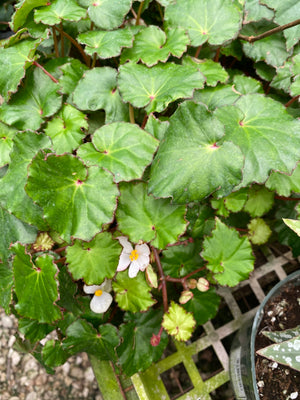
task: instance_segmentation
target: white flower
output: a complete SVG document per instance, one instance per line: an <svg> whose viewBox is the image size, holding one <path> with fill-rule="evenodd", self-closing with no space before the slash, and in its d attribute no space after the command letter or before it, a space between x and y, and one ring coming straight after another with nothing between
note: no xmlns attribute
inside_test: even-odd
<svg viewBox="0 0 300 400"><path fill-rule="evenodd" d="M124 271L129 265L129 272L128 274L130 278L134 278L138 274L139 270L144 271L149 264L150 249L147 244L137 244L134 250L126 237L122 236L117 238L122 246L123 246L123 250L120 256L119 263L116 271Z"/></svg>
<svg viewBox="0 0 300 400"><path fill-rule="evenodd" d="M87 286L89 285L84 285L83 289L85 293L90 294L94 294L94 295L90 303L90 307L93 312L98 313L103 313L107 311L110 306L112 302L113 298L109 292L112 290L111 282L112 281L104 279L106 280L100 285L95 285Z"/></svg>

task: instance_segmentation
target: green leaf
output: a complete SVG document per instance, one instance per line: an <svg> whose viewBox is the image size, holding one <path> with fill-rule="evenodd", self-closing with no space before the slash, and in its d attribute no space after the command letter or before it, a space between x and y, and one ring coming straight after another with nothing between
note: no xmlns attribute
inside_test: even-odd
<svg viewBox="0 0 300 400"><path fill-rule="evenodd" d="M151 25L139 31L134 39L133 47L129 49L125 49L122 53L121 58L121 64L129 60L133 62L141 61L149 67L157 64L159 61L166 62L170 55L180 58L184 52L185 52L190 41L184 29L179 28L167 30L167 34L158 27Z"/></svg>
<svg viewBox="0 0 300 400"><path fill-rule="evenodd" d="M261 3L266 5L271 8L275 9L275 17L274 21L279 25L283 25L300 18L299 4L298 0L287 0L283 2L279 0L280 1L274 0L262 0ZM288 50L295 45L296 45L299 40L300 36L300 25L293 27L285 30L283 33L286 39L286 46Z"/></svg>
<svg viewBox="0 0 300 400"><path fill-rule="evenodd" d="M104 109L106 113L106 123L117 121L127 121L129 117L128 106L123 103L117 90L117 82L116 78L117 72L115 69L108 67L104 67L100 68L95 68L85 73L75 89L73 95L73 101L78 108L82 110L87 110L94 111Z"/></svg>
<svg viewBox="0 0 300 400"><path fill-rule="evenodd" d="M234 192L227 196L224 200L225 205L228 210L233 212L237 212L241 211L247 200L248 196L248 191L244 189L240 189L238 192Z"/></svg>
<svg viewBox="0 0 300 400"><path fill-rule="evenodd" d="M276 343L280 343L293 338L300 335L300 325L299 325L294 328L288 329L286 329L282 331L264 331L262 332L264 336L268 338L272 341Z"/></svg>
<svg viewBox="0 0 300 400"><path fill-rule="evenodd" d="M176 340L181 341L187 341L191 336L194 330L196 323L193 317L192 313L187 312L184 308L172 301L167 313L164 314L162 325L165 330L171 335L175 337Z"/></svg>
<svg viewBox="0 0 300 400"><path fill-rule="evenodd" d="M260 245L265 244L268 240L272 232L271 230L264 220L260 218L256 218L251 220L251 221L247 226L249 233L248 235L251 242L256 245Z"/></svg>
<svg viewBox="0 0 300 400"><path fill-rule="evenodd" d="M149 132L153 136L159 140L162 140L167 129L169 125L169 121L162 121L158 119L152 114L150 114L145 127L145 131Z"/></svg>
<svg viewBox="0 0 300 400"><path fill-rule="evenodd" d="M135 107L139 108L146 107L147 113L163 111L171 102L180 98L191 97L194 89L203 87L205 78L202 75L195 67L178 65L172 63L160 64L156 65L149 69L144 65L128 63L119 68L119 73L118 82L121 95L125 102L129 102Z"/></svg>
<svg viewBox="0 0 300 400"><path fill-rule="evenodd" d="M168 244L176 242L179 235L183 234L186 228L186 223L184 216L186 211L185 206L171 205L169 199L156 199L147 193L147 185L144 183L129 184L122 183L120 187L121 196L119 202L117 213L118 226L124 235L128 235L131 241L137 243L141 240L145 242L150 242L155 247L161 249L165 248Z"/></svg>
<svg viewBox="0 0 300 400"><path fill-rule="evenodd" d="M18 2L15 7L17 8L12 18L12 27L13 31L17 32L19 28L21 28L25 23L28 16L32 10L38 7L46 5L48 2L48 0L25 0Z"/></svg>
<svg viewBox="0 0 300 400"><path fill-rule="evenodd" d="M274 201L274 192L269 191L268 189L263 186L255 185L251 187L249 192L249 196L244 208L244 211L248 212L252 217L260 217L271 209L273 205Z"/></svg>
<svg viewBox="0 0 300 400"><path fill-rule="evenodd" d="M286 61L281 67L277 67L276 70L276 75L274 76L270 85L274 88L279 89L281 89L288 93L291 85L292 71L292 62L288 61Z"/></svg>
<svg viewBox="0 0 300 400"><path fill-rule="evenodd" d="M33 130L38 130L46 117L49 117L56 113L61 106L61 96L57 93L58 87L40 68L31 68L27 73L24 85L16 94L14 94L8 104L4 103L0 108L0 119L9 125L13 125L20 130L24 130L28 129Z"/></svg>
<svg viewBox="0 0 300 400"><path fill-rule="evenodd" d="M78 21L81 19L86 17L87 11L83 8L79 6L75 0L55 0L46 6L36 10L34 15L34 19L36 23L42 22L43 24L52 26L59 24L64 20L71 21Z"/></svg>
<svg viewBox="0 0 300 400"><path fill-rule="evenodd" d="M241 281L248 278L249 273L253 270L254 262L251 246L247 237L240 237L235 229L228 227L218 219L216 221L216 227L213 231L212 236L205 238L201 255L204 259L208 261L207 268L212 271L217 282L222 285L235 286Z"/></svg>
<svg viewBox="0 0 300 400"><path fill-rule="evenodd" d="M255 21L259 21L263 19L269 20L273 20L274 16L274 11L270 9L256 0L245 0L245 5L244 12L245 14L243 24Z"/></svg>
<svg viewBox="0 0 300 400"><path fill-rule="evenodd" d="M211 288L205 292L200 292L198 289L192 290L193 298L185 304L183 305L184 309L192 313L198 325L202 325L215 317L219 308L220 301L220 297L216 294L215 288Z"/></svg>
<svg viewBox="0 0 300 400"><path fill-rule="evenodd" d="M132 0L124 0L116 2L109 0L90 0L90 5L88 9L88 13L91 19L97 27L106 30L111 30L116 28L120 26L123 22L126 15L129 11L131 7Z"/></svg>
<svg viewBox="0 0 300 400"><path fill-rule="evenodd" d="M60 111L52 120L48 122L45 132L52 140L53 146L52 146L56 154L62 154L66 152L71 152L77 148L81 143L86 134L81 130L88 129L88 125L87 123L85 114L79 111L70 105L64 105Z"/></svg>
<svg viewBox="0 0 300 400"><path fill-rule="evenodd" d="M66 311L71 311L73 318L81 313L80 307L77 300L75 297L78 289L77 284L73 280L67 269L66 265L60 267L58 276L60 292L60 300L56 303ZM65 315L66 317L66 312Z"/></svg>
<svg viewBox="0 0 300 400"><path fill-rule="evenodd" d="M127 270L123 272L118 272L116 279L112 284L114 292L116 293L115 299L121 309L126 311L130 311L134 313L141 311L146 311L149 307L153 306L156 302L151 295L151 289L148 285L145 278L144 274L140 273L134 278L129 278Z"/></svg>
<svg viewBox="0 0 300 400"><path fill-rule="evenodd" d="M191 101L186 101L180 105L170 119L170 125L160 146L151 168L151 177L149 183L149 189L155 196L162 197L172 196L176 202L184 203L195 200L199 200L218 190L220 194L227 195L242 179L243 157L239 148L233 144L225 141L221 143L224 133L222 124L201 104L196 104Z"/></svg>
<svg viewBox="0 0 300 400"><path fill-rule="evenodd" d="M128 181L141 178L146 167L152 160L158 145L158 141L138 126L133 124L122 122L116 122L102 127L93 133L92 143L87 143L81 146L76 154L88 165L97 165L111 171L114 175L115 182Z"/></svg>
<svg viewBox="0 0 300 400"><path fill-rule="evenodd" d="M201 90L196 90L194 94L193 98L195 102L200 102L206 105L210 111L212 111L220 107L228 105L232 105L241 95L236 91L232 85L219 85L212 88L205 88Z"/></svg>
<svg viewBox="0 0 300 400"><path fill-rule="evenodd" d="M104 232L95 236L93 240L89 242L85 242L76 240L72 246L68 246L67 251L67 258L68 268L75 280L83 279L86 284L89 285L99 284L103 282L105 278L113 278L115 274L122 248L117 240L113 240L111 236L108 232Z"/></svg>
<svg viewBox="0 0 300 400"><path fill-rule="evenodd" d="M55 276L57 273L57 268L52 259L49 255L44 255L37 258L33 264L30 254L26 253L25 247L17 243L14 247L15 256L13 263L15 286L15 290L18 300L16 305L16 309L20 315L37 320L41 323L51 323L61 318L61 314L60 309L54 304L58 299L58 285Z"/></svg>
<svg viewBox="0 0 300 400"><path fill-rule="evenodd" d="M247 76L240 75L236 75L233 80L235 89L238 92L242 94L259 93L264 93L261 83L255 79L252 78Z"/></svg>
<svg viewBox="0 0 300 400"><path fill-rule="evenodd" d="M34 60L35 52L41 40L34 40L28 38L28 39L19 41L14 45L10 47L4 48L0 48L0 61L1 65L0 84L0 94L5 100L9 99L11 94L16 92L19 85L21 81L25 75L25 70L31 65Z"/></svg>
<svg viewBox="0 0 300 400"><path fill-rule="evenodd" d="M70 355L69 353L64 350L60 341L51 339L47 341L43 348L42 353L43 360L46 365L50 367L57 367L65 363Z"/></svg>
<svg viewBox="0 0 300 400"><path fill-rule="evenodd" d="M242 186L247 186L250 182L264 183L272 169L284 172L291 172L299 158L300 134L300 124L289 115L281 104L270 98L257 94L249 94L242 97L236 101L235 106L229 106L220 108L215 111L215 115L225 125L226 139L231 141L235 144L240 147L245 157L245 166L243 170L243 177Z"/></svg>
<svg viewBox="0 0 300 400"><path fill-rule="evenodd" d="M9 264L7 263L1 263L0 261L0 306L4 309L7 314L10 312L10 304L12 296L13 277L13 273L11 268Z"/></svg>
<svg viewBox="0 0 300 400"><path fill-rule="evenodd" d="M93 56L93 54L97 54L101 59L105 59L115 57L121 54L121 48L127 47L131 47L133 40L133 32L129 28L125 28L112 31L90 31L80 34L77 39L81 43L86 45L85 51L88 55Z"/></svg>
<svg viewBox="0 0 300 400"><path fill-rule="evenodd" d="M292 96L299 96L300 94L300 75L299 75L295 77L293 82L292 83L290 87L290 92Z"/></svg>
<svg viewBox="0 0 300 400"><path fill-rule="evenodd" d="M60 92L66 94L71 95L73 92L78 82L82 77L85 71L88 69L86 65L82 64L79 60L75 59L72 59L71 61L59 67L59 70L62 71L62 76L59 78Z"/></svg>
<svg viewBox="0 0 300 400"><path fill-rule="evenodd" d="M128 376L130 376L139 371L142 371L146 369L153 363L161 359L162 353L168 342L168 338L167 333L163 332L158 346L151 346L151 338L154 333L159 331L162 317L162 312L151 309L144 313L138 313L132 314L126 313L124 318L126 323L121 325L120 330L120 334L124 339L121 344L117 349L118 357L123 372Z"/></svg>
<svg viewBox="0 0 300 400"><path fill-rule="evenodd" d="M201 238L205 235L209 235L214 227L215 223L214 218L214 213L211 207L206 204L202 202L202 203L188 205L186 218L189 222L187 229L187 235L195 239L197 238Z"/></svg>
<svg viewBox="0 0 300 400"><path fill-rule="evenodd" d="M235 38L239 32L242 14L231 0L214 0L213 2L209 0L203 0L200 2L197 0L177 0L175 4L167 5L165 13L165 19L168 25L174 27L181 27L187 30L190 37L192 46L199 46L207 42L212 45L220 45L227 41Z"/></svg>
<svg viewBox="0 0 300 400"><path fill-rule="evenodd" d="M34 243L37 233L37 229L31 226L24 223L11 214L6 210L0 206L0 224L1 228L0 249L0 260L6 261L10 253L10 245L18 241L24 244L27 243Z"/></svg>
<svg viewBox="0 0 300 400"><path fill-rule="evenodd" d="M187 56L183 58L183 65L191 65L196 66L201 73L205 76L206 80L206 85L215 87L218 82L225 83L228 79L229 75L225 70L220 64L209 59L205 60L200 60L197 58Z"/></svg>
<svg viewBox="0 0 300 400"><path fill-rule="evenodd" d="M45 157L44 153L40 152L29 167L29 175L26 189L28 193L37 204L44 208L44 213L45 217L52 229L58 232L65 241L69 242L72 237L86 240L90 240L94 235L100 231L102 225L111 221L113 217L118 191L110 173L98 167L90 167L88 170L78 159L71 155L54 156L50 154Z"/></svg>
<svg viewBox="0 0 300 400"><path fill-rule="evenodd" d="M295 220L284 218L283 221L286 225L290 228L299 236L300 236L300 222L299 220Z"/></svg>
<svg viewBox="0 0 300 400"><path fill-rule="evenodd" d="M24 222L34 225L41 230L47 230L47 225L43 219L42 210L29 198L24 189L27 179L27 168L32 159L39 150L50 146L49 138L42 134L38 134L29 131L17 133L14 139L14 146L10 155L11 157L11 163L5 176L1 179L0 192L0 203L9 211Z"/></svg>
<svg viewBox="0 0 300 400"><path fill-rule="evenodd" d="M115 348L119 343L117 328L109 324L101 325L99 328L99 332L90 324L84 320L78 319L67 328L67 337L63 342L63 348L68 350L73 354L84 351L95 356L101 360L116 360L115 352Z"/></svg>
<svg viewBox="0 0 300 400"><path fill-rule="evenodd" d="M282 173L276 172L272 172L269 178L266 182L266 186L268 189L276 191L279 195L287 197L291 195L291 192L300 193L300 164L297 164L296 168L293 171L291 175L287 175Z"/></svg>
<svg viewBox="0 0 300 400"><path fill-rule="evenodd" d="M181 278L193 271L199 268L203 265L203 259L200 257L197 243L187 243L189 244L180 245L171 247L163 251L163 255L161 259L162 266L165 275L169 275L175 278Z"/></svg>
<svg viewBox="0 0 300 400"><path fill-rule="evenodd" d="M44 338L51 332L55 329L54 326L52 326L48 324L43 324L37 321L38 320L34 320L27 318L20 318L18 322L18 329L25 337L27 339L32 343L36 343Z"/></svg>
<svg viewBox="0 0 300 400"><path fill-rule="evenodd" d="M16 130L13 128L9 127L1 122L0 123L0 168L9 163L10 161L10 153L13 147L13 138L16 134Z"/></svg>
<svg viewBox="0 0 300 400"><path fill-rule="evenodd" d="M279 32L267 37L263 39L258 40L252 43L247 42L243 42L243 48L245 53L247 57L251 58L255 61L264 61L268 64L275 67L283 65L284 61L291 55L291 51L286 51L286 43L282 32ZM256 36L263 33L276 27L275 23L268 23L264 20L256 23L252 23L245 25L241 33L247 36Z"/></svg>

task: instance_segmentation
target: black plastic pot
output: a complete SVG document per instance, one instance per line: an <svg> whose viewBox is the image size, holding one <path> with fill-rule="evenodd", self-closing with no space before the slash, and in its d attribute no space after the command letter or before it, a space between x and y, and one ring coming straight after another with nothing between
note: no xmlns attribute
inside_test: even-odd
<svg viewBox="0 0 300 400"><path fill-rule="evenodd" d="M230 363L229 367L230 371L230 377L236 400L260 400L256 384L255 361L255 340L259 326L264 314L264 308L267 302L273 297L278 295L286 284L291 282L295 282L295 285L300 285L300 270L290 275L273 287L261 304L254 318L244 325L239 331L235 337L232 346L230 354Z"/></svg>

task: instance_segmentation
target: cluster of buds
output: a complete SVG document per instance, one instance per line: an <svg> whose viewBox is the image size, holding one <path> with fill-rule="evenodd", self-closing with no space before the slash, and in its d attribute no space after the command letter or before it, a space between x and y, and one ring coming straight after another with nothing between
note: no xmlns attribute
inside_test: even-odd
<svg viewBox="0 0 300 400"><path fill-rule="evenodd" d="M202 277L197 280L195 279L191 279L188 281L188 285L189 289L193 289L197 288L200 292L205 292L210 289L209 288L210 286L208 280ZM179 301L180 304L184 304L186 303L193 298L193 293L189 290L184 290L181 294Z"/></svg>

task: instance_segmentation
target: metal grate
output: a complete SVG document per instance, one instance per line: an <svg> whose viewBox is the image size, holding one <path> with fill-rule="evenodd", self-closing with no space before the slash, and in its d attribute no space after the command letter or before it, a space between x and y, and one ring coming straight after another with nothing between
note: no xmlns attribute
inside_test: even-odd
<svg viewBox="0 0 300 400"><path fill-rule="evenodd" d="M147 400L198 400L233 399L233 394L226 397L225 393L229 385L229 351L235 333L246 321L253 317L260 303L264 298L267 292L280 280L299 268L298 260L293 260L291 251L276 257L269 249L265 255L266 263L256 268L251 275L250 279L242 282L237 286L231 289L227 288L219 288L218 293L223 299L219 313L215 318L202 326L199 330L200 337L188 343L175 342L174 352L162 359L144 372L136 374L130 378L135 388L131 387L124 392L120 391L116 400L121 398ZM106 397L104 391L103 374L98 382L105 400L114 400L111 393Z"/></svg>

